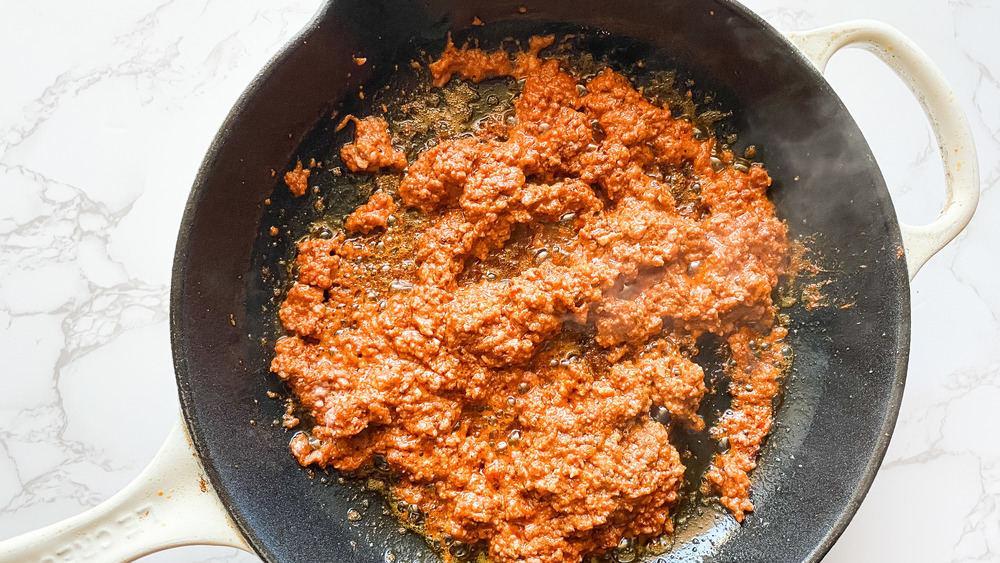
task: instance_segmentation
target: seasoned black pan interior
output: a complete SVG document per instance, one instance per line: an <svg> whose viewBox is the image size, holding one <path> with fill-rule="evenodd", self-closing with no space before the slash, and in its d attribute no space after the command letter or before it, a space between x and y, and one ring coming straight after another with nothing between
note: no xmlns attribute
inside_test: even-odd
<svg viewBox="0 0 1000 563"><path fill-rule="evenodd" d="M904 378L909 332L909 294L897 223L881 174L854 121L823 79L779 34L741 7L725 2L574 1L473 3L443 0L428 3L352 0L332 3L262 74L235 107L202 166L186 211L175 258L171 314L175 361L183 408L197 447L216 488L251 544L268 561L384 561L390 549L398 562L437 559L421 539L383 513L384 500L361 481L340 481L336 472L309 472L299 467L286 448L292 433L271 423L283 414L284 404L267 393L288 394L268 370L274 339L280 335L275 318L294 245L316 220L345 215L366 199L366 186L318 172L312 179L320 192L293 200L280 177L297 159L324 158L349 139L350 129L336 133L334 112L365 114L366 106L381 100L371 92L401 85L395 66L443 48L446 32L480 39L487 48L503 40L553 32L583 34L582 48L625 69L641 58L648 70L669 69L694 82L696 95L713 94L712 106L733 112L720 132L737 134L737 151L752 141L774 180L772 196L793 237L805 237L821 272L828 307L789 307L795 361L773 431L753 475L755 511L741 526L721 511L691 500L682 512L672 549L658 557L664 560L799 561L820 558L846 524L874 476L892 428ZM359 68L352 56L365 56L367 63ZM487 26L470 26L477 15Z"/></svg>

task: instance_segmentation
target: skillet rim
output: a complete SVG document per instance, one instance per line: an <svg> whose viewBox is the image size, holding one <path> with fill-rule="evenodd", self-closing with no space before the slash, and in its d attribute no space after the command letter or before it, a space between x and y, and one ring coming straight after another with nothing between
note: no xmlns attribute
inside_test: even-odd
<svg viewBox="0 0 1000 563"><path fill-rule="evenodd" d="M181 330L180 303L186 289L187 251L191 244L191 225L207 189L206 185L227 138L242 116L247 106L274 73L312 34L316 33L338 4L338 0L325 0L312 17L259 71L236 100L212 141L195 177L180 223L172 267L169 316L172 354L183 420L201 463L227 513L256 554L268 561L277 561L264 542L234 507L235 503L216 467L203 430L192 413L193 402L187 361L183 352L187 341ZM896 352L895 370L888 395L886 416L872 447L872 454L860 475L857 486L822 539L803 560L812 563L822 559L845 531L868 493L882 463L898 418L906 377L911 336L910 286L904 259L895 269L901 293L898 346ZM777 30L760 15L734 0L708 0L726 6L756 25L772 39L783 45L786 54L807 67L813 81L830 96L843 103L825 77L785 34ZM887 210L896 221L890 228L898 240L899 224L890 196ZM867 140L862 136L858 140L871 153ZM876 164L876 169L881 176L881 168Z"/></svg>

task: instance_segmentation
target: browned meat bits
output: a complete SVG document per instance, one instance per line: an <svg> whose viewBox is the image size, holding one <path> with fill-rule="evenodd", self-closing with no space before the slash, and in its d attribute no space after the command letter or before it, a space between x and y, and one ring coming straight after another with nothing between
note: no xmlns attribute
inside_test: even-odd
<svg viewBox="0 0 1000 563"><path fill-rule="evenodd" d="M730 447L716 458L702 484L740 519L751 507L747 474L771 425L771 401L777 391L783 329L775 326L771 297L787 253L785 228L767 197L770 178L762 167L711 166L716 140L694 135L692 125L645 99L624 76L607 69L583 84L553 61L538 56L553 38L534 38L528 51L510 55L450 46L431 67L437 87L455 76L476 81L503 75L525 80L514 106L516 120L493 123L482 135L445 138L407 165L381 119L355 120L357 140L340 151L350 169L371 171L384 166L407 169L398 189L377 192L345 224L346 231L381 234L349 240L345 233L300 243L297 278L279 314L289 335L278 342L272 366L317 421L310 435L297 434L291 449L301 464L352 470L379 463L399 477L392 494L421 511L427 533L484 549L495 562L578 562L587 554L607 550L624 538L648 539L672 531L671 513L682 492L684 465L671 439L671 427L705 428L697 410L706 392L703 369L693 361L699 336L713 332L732 349L733 406L711 432Z"/></svg>

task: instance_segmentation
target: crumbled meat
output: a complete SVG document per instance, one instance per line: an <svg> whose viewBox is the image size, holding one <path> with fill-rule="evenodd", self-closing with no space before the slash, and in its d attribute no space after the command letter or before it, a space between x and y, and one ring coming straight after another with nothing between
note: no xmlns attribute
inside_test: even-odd
<svg viewBox="0 0 1000 563"><path fill-rule="evenodd" d="M777 391L782 330L773 326L772 296L787 249L784 227L766 194L771 179L762 167L713 169L714 138L696 139L691 125L645 99L623 76L605 69L579 89L577 79L539 54L553 39L533 38L529 50L516 55L449 46L430 67L437 87L456 76L477 81L504 74L524 80L513 123L504 132L444 139L418 155L397 189L404 206L421 211L418 221L387 223L397 207L389 193L377 192L344 225L349 232L385 231L353 242L339 236L300 243L298 277L279 313L290 335L277 343L272 367L316 420L309 439L300 434L290 446L299 463L352 471L383 458L396 476L393 495L422 509L427 532L484 548L497 563L571 563L615 546L623 537L645 539L672 531L671 512L683 487L684 464L670 440L670 427L705 428L697 410L706 392L703 369L693 361L699 336L710 332L728 340L733 356L733 407L712 432L729 440L732 448L716 457L703 485L739 518L751 507L747 474L771 423L770 401ZM351 171L407 166L401 152L391 147L385 121L371 118L357 122L356 140L340 152ZM748 344L766 331L769 353L754 356Z"/></svg>
<svg viewBox="0 0 1000 563"><path fill-rule="evenodd" d="M397 206L390 195L384 192L376 192L368 201L349 216L345 223L345 229L354 232L368 233L377 228L385 228L389 217L396 211Z"/></svg>
<svg viewBox="0 0 1000 563"><path fill-rule="evenodd" d="M301 161L298 161L295 169L284 174L284 180L290 192L296 197L304 195L308 187L308 180L310 173L310 169L303 169Z"/></svg>
<svg viewBox="0 0 1000 563"><path fill-rule="evenodd" d="M385 121L381 118L371 117L361 120L350 117L356 127L354 142L343 146L340 153L341 157L348 168L352 171L374 171L383 167L395 167L403 170L407 165L405 153L392 145Z"/></svg>

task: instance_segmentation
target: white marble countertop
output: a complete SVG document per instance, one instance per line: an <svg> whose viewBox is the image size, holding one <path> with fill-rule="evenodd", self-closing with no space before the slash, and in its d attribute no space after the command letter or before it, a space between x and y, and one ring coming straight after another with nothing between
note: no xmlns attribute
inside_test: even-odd
<svg viewBox="0 0 1000 563"><path fill-rule="evenodd" d="M52 523L99 503L134 478L155 453L176 417L177 403L167 323L169 279L176 232L188 192L203 155L227 111L256 72L314 14L321 0L101 0L93 2L45 1L0 3L0 196L0 352L6 363L0 378L0 540ZM837 563L868 561L1000 561L1000 438L987 424L1000 402L1000 199L1000 51L997 40L1000 5L992 0L846 0L830 1L750 0L745 3L784 32L858 18L880 19L907 33L944 70L968 116L978 145L983 188L980 209L966 232L924 267L912 285L912 344L909 373L899 421L882 469L861 509L826 561ZM934 219L943 199L942 174L935 142L916 102L896 78L866 53L842 51L832 62L827 75L859 122L880 163L902 220L918 224ZM145 562L257 561L253 556L225 548L188 547L152 555Z"/></svg>

